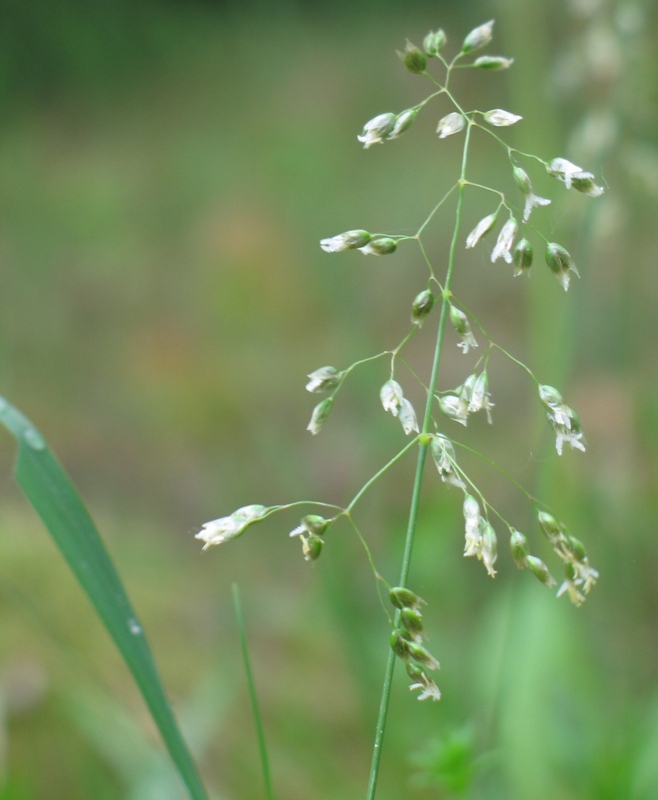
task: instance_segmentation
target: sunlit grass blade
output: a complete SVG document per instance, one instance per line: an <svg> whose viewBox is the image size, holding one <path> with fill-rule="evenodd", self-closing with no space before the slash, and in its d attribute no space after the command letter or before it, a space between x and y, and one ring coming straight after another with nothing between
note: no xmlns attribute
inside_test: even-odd
<svg viewBox="0 0 658 800"><path fill-rule="evenodd" d="M116 570L88 512L71 482L47 446L41 435L25 416L0 397L0 422L16 437L18 449L14 472L15 478L31 504L41 518L63 556L84 590L131 672L137 684L170 754L193 800L207 800L207 795L169 706L147 641Z"/></svg>

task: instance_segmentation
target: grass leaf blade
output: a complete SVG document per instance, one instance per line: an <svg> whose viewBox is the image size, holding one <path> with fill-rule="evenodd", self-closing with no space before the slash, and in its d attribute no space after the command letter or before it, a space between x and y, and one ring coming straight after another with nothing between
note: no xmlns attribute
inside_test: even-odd
<svg viewBox="0 0 658 800"><path fill-rule="evenodd" d="M193 800L207 800L207 795L170 708L151 652L137 617L112 561L88 512L76 490L36 429L26 417L0 397L0 421L17 440L18 448L14 471L15 478L31 504L42 520L116 645L136 682L169 752Z"/></svg>

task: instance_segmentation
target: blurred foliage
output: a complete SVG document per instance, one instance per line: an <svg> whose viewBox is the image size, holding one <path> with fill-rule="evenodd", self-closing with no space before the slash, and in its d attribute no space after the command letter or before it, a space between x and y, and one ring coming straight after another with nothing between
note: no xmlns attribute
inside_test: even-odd
<svg viewBox="0 0 658 800"><path fill-rule="evenodd" d="M582 276L565 296L539 260L530 281L513 280L482 251L461 253L456 289L501 344L524 359L579 410L589 453L557 456L528 381L501 358L489 368L496 424L475 420L460 437L490 455L551 505L588 548L602 581L578 611L515 569L504 551L494 584L478 564L463 560L460 501L428 472L411 584L426 599L431 648L442 659L441 704L417 704L397 675L378 797L489 800L653 800L658 794L657 492L658 404L655 332L657 143L656 4L631 0L474 0L462 3L247 3L9 2L0 2L0 67L3 114L0 152L1 392L33 419L54 447L88 502L143 621L170 696L215 798L260 798L256 747L230 606L230 583L239 582L278 796L336 800L363 794L387 645L386 627L363 552L347 527L337 528L312 569L288 535L298 518L275 517L231 544L203 555L192 536L201 523L252 502L268 504L306 497L342 503L400 446L400 430L380 408L376 392L386 376L379 363L362 368L343 390L324 433L312 440L304 430L313 402L303 389L305 374L327 362L341 367L399 341L426 270L409 248L388 259L325 256L317 240L350 227L412 231L455 176L459 142L435 140L436 105L400 141L364 152L355 140L363 122L384 110L400 110L424 96L425 86L401 68L394 51L440 24L456 42L475 25L495 16L495 51L516 58L508 75L461 73L455 87L472 107L506 107L525 116L513 142L525 150L581 162L605 179L610 190L597 204L564 193L550 177L532 173L537 193L553 197L546 224L576 257ZM44 532L9 479L11 443L3 440L0 521L0 766L2 799L181 798L181 790L126 671ZM358 518L383 574L396 575L412 478L411 460L402 462L364 499ZM550 556L515 489L476 460L464 463L499 509ZM501 154L483 141L472 169L482 183L514 187ZM449 338L441 382L448 387L462 381L465 361ZM409 358L411 366L425 371L432 347L429 321ZM468 197L464 230L490 210L487 197ZM446 253L452 218L432 226L431 250Z"/></svg>

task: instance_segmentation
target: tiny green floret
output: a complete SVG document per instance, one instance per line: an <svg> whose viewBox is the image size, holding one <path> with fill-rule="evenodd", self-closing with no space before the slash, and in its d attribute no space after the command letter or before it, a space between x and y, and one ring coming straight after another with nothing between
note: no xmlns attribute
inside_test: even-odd
<svg viewBox="0 0 658 800"><path fill-rule="evenodd" d="M398 609L411 608L419 610L422 605L425 605L425 601L412 591L404 587L394 587L389 590L389 598L392 604Z"/></svg>
<svg viewBox="0 0 658 800"><path fill-rule="evenodd" d="M527 549L528 542L527 538L519 531L515 529L511 529L510 540L509 539L511 553L516 566L520 569L527 567L528 547Z"/></svg>
<svg viewBox="0 0 658 800"><path fill-rule="evenodd" d="M422 615L415 609L406 607L401 610L401 622L405 629L408 631L412 638L414 638L420 634L422 634L423 628Z"/></svg>
<svg viewBox="0 0 658 800"><path fill-rule="evenodd" d="M397 241L388 237L380 237L371 239L365 246L357 248L365 255L375 255L379 256L393 253L397 248Z"/></svg>
<svg viewBox="0 0 658 800"><path fill-rule="evenodd" d="M514 114L502 109L493 109L484 113L483 116L486 122L497 127L507 127L514 124L522 119L522 116Z"/></svg>
<svg viewBox="0 0 658 800"><path fill-rule="evenodd" d="M512 254L514 269L514 275L518 276L527 272L531 266L533 261L533 248L531 243L525 238L521 238L514 247Z"/></svg>
<svg viewBox="0 0 658 800"><path fill-rule="evenodd" d="M333 402L333 397L328 397L315 406L312 413L311 419L306 429L313 435L317 435L320 431L329 416Z"/></svg>
<svg viewBox="0 0 658 800"><path fill-rule="evenodd" d="M475 247L482 237L491 230L495 223L497 218L497 212L488 215L481 219L473 230L469 234L466 240L466 247L467 249Z"/></svg>
<svg viewBox="0 0 658 800"><path fill-rule="evenodd" d="M332 390L337 387L340 383L343 373L338 371L333 366L326 366L318 369L307 375L309 380L305 387L307 391L314 393L318 393Z"/></svg>
<svg viewBox="0 0 658 800"><path fill-rule="evenodd" d="M496 71L507 69L512 65L514 59L502 57L503 56L491 56L485 55L477 58L474 63L474 66L481 69Z"/></svg>
<svg viewBox="0 0 658 800"><path fill-rule="evenodd" d="M410 128L413 124L419 111L419 108L415 107L406 110L397 115L393 128L386 138L390 140L398 138Z"/></svg>
<svg viewBox="0 0 658 800"><path fill-rule="evenodd" d="M339 252L351 249L360 248L366 245L372 238L369 232L362 230L352 230L337 235L333 237L322 239L319 244L323 250L330 253Z"/></svg>
<svg viewBox="0 0 658 800"><path fill-rule="evenodd" d="M257 504L253 504L238 509L229 516L204 523L201 530L194 537L204 542L203 550L238 537L252 524L262 519L268 511L267 507Z"/></svg>
<svg viewBox="0 0 658 800"><path fill-rule="evenodd" d="M398 56L406 68L411 72L415 74L422 74L426 68L426 54L415 45L407 40L404 52L398 51Z"/></svg>
<svg viewBox="0 0 658 800"><path fill-rule="evenodd" d="M478 347L478 345L471 328L467 315L455 306L451 304L449 314L451 323L456 332L460 335L461 339L458 345L465 355L471 348Z"/></svg>
<svg viewBox="0 0 658 800"><path fill-rule="evenodd" d="M541 583L549 588L556 585L557 583L555 579L551 574L545 563L537 557L530 555L526 556L527 565L531 572Z"/></svg>
<svg viewBox="0 0 658 800"><path fill-rule="evenodd" d="M562 287L566 292L569 288L571 273L579 277L578 271L571 256L567 250L557 243L552 242L547 245L545 256L546 262Z"/></svg>
<svg viewBox="0 0 658 800"><path fill-rule="evenodd" d="M425 319L431 311L435 302L434 296L430 290L424 290L416 296L412 304L411 320L414 325L421 327Z"/></svg>
<svg viewBox="0 0 658 800"><path fill-rule="evenodd" d="M437 56L448 40L445 33L442 29L438 29L437 31L428 33L423 41L423 47L427 56L432 57Z"/></svg>
<svg viewBox="0 0 658 800"><path fill-rule="evenodd" d="M440 120L437 127L437 133L440 139L442 139L459 132L464 129L466 122L464 115L459 112L451 112Z"/></svg>
<svg viewBox="0 0 658 800"><path fill-rule="evenodd" d="M366 123L361 134L357 136L358 140L363 143L365 150L374 144L383 142L393 130L397 117L396 113L386 112L375 117Z"/></svg>
<svg viewBox="0 0 658 800"><path fill-rule="evenodd" d="M467 35L463 42L461 49L463 53L471 53L481 49L490 43L492 39L492 35L494 20L491 20L486 23L475 28Z"/></svg>
<svg viewBox="0 0 658 800"><path fill-rule="evenodd" d="M393 630L390 635L390 647L397 657L403 660L408 659L410 654L410 644L408 640L404 638L399 631Z"/></svg>

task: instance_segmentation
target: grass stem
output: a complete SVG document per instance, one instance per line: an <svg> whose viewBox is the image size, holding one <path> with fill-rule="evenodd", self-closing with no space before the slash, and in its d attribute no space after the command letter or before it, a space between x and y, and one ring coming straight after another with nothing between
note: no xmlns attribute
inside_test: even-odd
<svg viewBox="0 0 658 800"><path fill-rule="evenodd" d="M405 586L408 578L417 520L421 486L428 445L428 435L432 414L432 408L442 349L445 325L450 303L450 284L453 271L456 246L459 232L464 191L466 166L471 127L469 122L466 132L463 151L460 180L458 186L458 196L455 215L455 224L449 252L449 259L444 288L434 356L426 403L413 488L400 577L399 586ZM374 742L366 800L374 800L388 712L396 655L389 648ZM395 624L399 623L399 611L395 618Z"/></svg>
<svg viewBox="0 0 658 800"><path fill-rule="evenodd" d="M274 800L269 765L265 740L258 704L256 692L248 654L243 616L241 606L238 584L232 584L232 598L240 642L251 707L257 736L266 800Z"/></svg>

